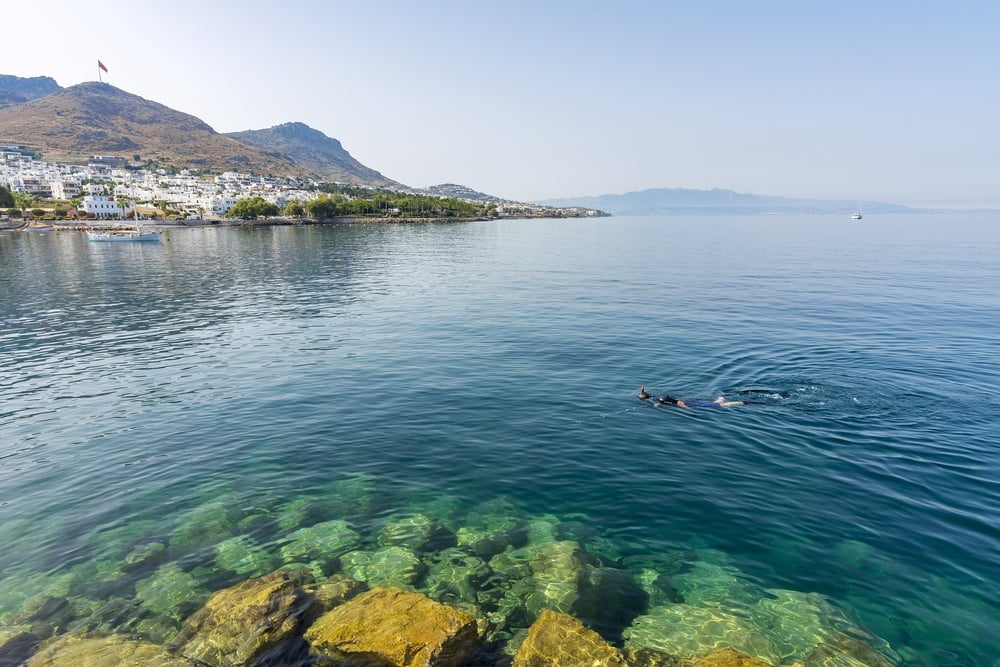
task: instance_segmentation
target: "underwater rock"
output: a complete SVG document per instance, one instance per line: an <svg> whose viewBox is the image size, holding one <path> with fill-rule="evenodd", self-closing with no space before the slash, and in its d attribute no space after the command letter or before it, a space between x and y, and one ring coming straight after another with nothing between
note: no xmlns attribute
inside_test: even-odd
<svg viewBox="0 0 1000 667"><path fill-rule="evenodd" d="M377 496L376 477L365 473L359 473L342 480L338 480L330 484L317 499L316 503L322 508L322 512L325 517L344 519L364 516L371 513L376 502Z"/></svg>
<svg viewBox="0 0 1000 667"><path fill-rule="evenodd" d="M545 609L531 626L527 637L520 646L513 660L513 667L626 667L622 654L594 631L587 628L578 620L568 615L558 613Z"/></svg>
<svg viewBox="0 0 1000 667"><path fill-rule="evenodd" d="M245 576L260 576L273 570L276 564L271 555L264 549L245 536L238 536L219 543L215 548L216 553L215 564L221 569Z"/></svg>
<svg viewBox="0 0 1000 667"><path fill-rule="evenodd" d="M189 619L180 632L168 645L169 652L215 667L226 667L251 664L263 655L273 651L283 642L296 634L302 617L312 603L312 598L306 595L298 588L300 584L311 583L311 576L305 571L279 571L258 578L246 580L234 586L214 593L202 609Z"/></svg>
<svg viewBox="0 0 1000 667"><path fill-rule="evenodd" d="M714 650L707 654L694 659L692 663L692 667L770 667L769 664L747 655L734 650L728 647L725 647Z"/></svg>
<svg viewBox="0 0 1000 667"><path fill-rule="evenodd" d="M803 659L803 666L808 667L893 667L893 662L879 652L866 641L840 632L829 638Z"/></svg>
<svg viewBox="0 0 1000 667"><path fill-rule="evenodd" d="M648 648L667 653L683 659L690 659L719 647L730 646L758 657L764 657L777 664L778 656L770 642L752 627L745 618L717 607L698 607L686 604L676 604L651 608L647 614L637 617L623 633L626 648Z"/></svg>
<svg viewBox="0 0 1000 667"><path fill-rule="evenodd" d="M426 515L417 513L409 516L391 518L384 525L377 538L378 544L382 546L399 546L418 551L430 542L435 527L433 521Z"/></svg>
<svg viewBox="0 0 1000 667"><path fill-rule="evenodd" d="M306 622L310 623L316 618L369 589L365 583L341 574L336 574L321 583L305 587L306 592L313 598L314 602L309 612L310 619Z"/></svg>
<svg viewBox="0 0 1000 667"><path fill-rule="evenodd" d="M360 595L324 614L309 627L304 635L318 667L338 665L359 665L413 667L458 667L469 657L478 645L475 619L466 613L436 602L422 595L395 588L377 588Z"/></svg>
<svg viewBox="0 0 1000 667"><path fill-rule="evenodd" d="M673 588L669 576L652 569L642 569L632 572L632 579L646 592L650 606L658 606L670 603L685 603L684 597Z"/></svg>
<svg viewBox="0 0 1000 667"><path fill-rule="evenodd" d="M162 615L177 621L181 621L202 605L209 595L208 591L203 589L196 578L183 570L175 563L169 563L155 570L152 576L138 581L135 585L136 597L142 601L144 607L155 614Z"/></svg>
<svg viewBox="0 0 1000 667"><path fill-rule="evenodd" d="M468 548L478 556L487 559L502 552L509 547L520 548L528 544L526 520L513 504L501 497L478 505L469 512L464 523L456 532L457 545Z"/></svg>
<svg viewBox="0 0 1000 667"><path fill-rule="evenodd" d="M297 530L287 536L280 550L282 563L310 561L329 561L357 548L360 543L360 536L345 520L335 519Z"/></svg>
<svg viewBox="0 0 1000 667"><path fill-rule="evenodd" d="M451 532L456 531L461 524L458 519L459 512L463 506L463 501L457 497L440 494L440 488L436 488L424 490L424 495L431 498L414 498L404 502L403 506L418 508L421 513L433 518L436 524L440 527Z"/></svg>
<svg viewBox="0 0 1000 667"><path fill-rule="evenodd" d="M586 566L582 552L577 543L570 541L558 541L524 549L529 557L527 561L534 581L533 589L525 601L527 610L536 616L546 609L566 613L570 613L579 596L579 585L583 570Z"/></svg>
<svg viewBox="0 0 1000 667"><path fill-rule="evenodd" d="M703 561L697 561L690 564L687 570L670 578L670 583L686 602L693 605L720 604L725 606L748 605L753 604L763 596L763 590L746 579L738 569L730 565Z"/></svg>
<svg viewBox="0 0 1000 667"><path fill-rule="evenodd" d="M133 573L137 571L141 571L145 568L154 568L160 564L160 559L167 546L160 542L150 542L148 543L134 546L130 552L125 555L120 568L124 572Z"/></svg>
<svg viewBox="0 0 1000 667"><path fill-rule="evenodd" d="M245 502L234 494L230 493L216 498L185 512L179 517L178 524L169 536L169 546L175 551L193 551L199 548L213 545L243 532L238 525L241 518L241 509Z"/></svg>
<svg viewBox="0 0 1000 667"><path fill-rule="evenodd" d="M16 628L0 628L0 665L7 666L23 665L35 652L37 647L43 638L29 631Z"/></svg>
<svg viewBox="0 0 1000 667"><path fill-rule="evenodd" d="M13 625L29 625L32 633L45 637L49 637L61 631L73 619L73 610L68 599L42 594L29 600L23 605L21 611L11 619Z"/></svg>
<svg viewBox="0 0 1000 667"><path fill-rule="evenodd" d="M683 663L673 656L665 653L644 647L645 648L624 648L623 653L628 667L691 667L690 663Z"/></svg>
<svg viewBox="0 0 1000 667"><path fill-rule="evenodd" d="M438 601L450 604L459 601L463 601L474 604L478 603L477 595L482 583L492 575L493 571L483 560L459 548L450 548L432 554L426 558L429 562L428 568L423 587L429 597Z"/></svg>
<svg viewBox="0 0 1000 667"><path fill-rule="evenodd" d="M85 618L73 625L72 630L76 632L96 633L102 635L131 633L135 631L136 624L149 613L138 600L116 597L106 601L95 609Z"/></svg>
<svg viewBox="0 0 1000 667"><path fill-rule="evenodd" d="M846 633L852 630L856 636L864 636L843 613L818 594L775 589L761 590L759 598L750 603L725 602L708 599L699 605L685 604L663 605L651 608L648 613L635 619L623 634L627 646L654 648L687 660L721 647L728 647L769 664L796 664L853 667L864 665L886 665L890 663L868 644Z"/></svg>
<svg viewBox="0 0 1000 667"><path fill-rule="evenodd" d="M506 619L504 624L513 627L525 627L545 609L576 616L609 637L617 637L635 616L645 611L648 601L646 592L619 570L599 566L596 558L582 550L575 541L558 541L531 545L521 549L508 551L491 558L489 565L497 575L498 586L478 592L478 603Z"/></svg>
<svg viewBox="0 0 1000 667"><path fill-rule="evenodd" d="M636 616L645 612L648 606L648 596L642 588L619 570L603 567L595 567L587 566L582 569L578 587L577 599L571 609L571 613L596 631L609 639L618 640L624 630Z"/></svg>
<svg viewBox="0 0 1000 667"><path fill-rule="evenodd" d="M537 517L533 517L525 523L525 529L526 545L536 545L558 541L561 539L558 534L558 530L559 522L558 518L552 515L545 515Z"/></svg>
<svg viewBox="0 0 1000 667"><path fill-rule="evenodd" d="M421 560L413 551L400 547L393 546L380 549L373 552L355 551L343 555L341 560L344 573L354 578L374 586L388 586L411 587L424 575L425 567Z"/></svg>
<svg viewBox="0 0 1000 667"><path fill-rule="evenodd" d="M192 667L191 663L185 659L171 656L160 646L147 642L134 640L118 635L102 637L87 637L72 635L64 635L42 648L26 663L26 667Z"/></svg>

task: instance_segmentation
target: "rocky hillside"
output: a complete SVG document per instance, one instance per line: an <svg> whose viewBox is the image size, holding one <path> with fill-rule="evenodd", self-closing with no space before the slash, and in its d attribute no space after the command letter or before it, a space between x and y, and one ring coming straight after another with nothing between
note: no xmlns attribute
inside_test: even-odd
<svg viewBox="0 0 1000 667"><path fill-rule="evenodd" d="M300 166L328 181L379 187L391 187L401 185L357 161L343 147L340 142L300 122L292 122L261 130L249 130L225 135L272 154L284 155Z"/></svg>
<svg viewBox="0 0 1000 667"><path fill-rule="evenodd" d="M11 105L18 104L59 91L61 88L52 77L31 77L27 78L8 75L0 75L0 109Z"/></svg>
<svg viewBox="0 0 1000 667"><path fill-rule="evenodd" d="M270 154L217 132L200 119L130 93L105 83L87 82L29 101L0 109L0 144L25 145L42 153L44 160L78 162L92 155L119 155L131 159L138 154L141 161L156 160L165 165L244 171L279 176L304 176L312 173L285 156Z"/></svg>

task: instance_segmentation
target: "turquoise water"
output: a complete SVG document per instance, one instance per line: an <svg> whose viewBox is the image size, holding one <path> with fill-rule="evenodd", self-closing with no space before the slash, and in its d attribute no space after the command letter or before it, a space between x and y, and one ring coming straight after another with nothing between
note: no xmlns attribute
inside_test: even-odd
<svg viewBox="0 0 1000 667"><path fill-rule="evenodd" d="M710 642L689 624L711 609L741 649L757 646L747 632L769 637L757 654L774 662L802 660L812 639L782 641L778 635L815 637L838 624L897 664L994 666L1000 650L1000 444L1000 219L990 216L876 216L859 223L837 217L682 217L419 225L170 229L161 245L88 244L81 233L0 234L0 630L17 627L39 595L69 600L50 621L60 631L93 615L113 598L135 602L131 631L162 642L208 592L291 561L313 560L319 577L339 568L377 583L379 576L357 564L390 544L421 560L408 575L389 567L388 580L501 614L490 580L504 577L494 552L476 545L477 566L493 573L440 584L433 565L446 548L471 558L471 532L496 534L508 551L567 541L641 591L602 614L573 610L613 641L626 644L676 627L658 619L681 617L687 625L661 646L677 653ZM655 408L635 400L640 383L659 393L702 399L747 388L756 404L723 410ZM286 551L301 528L346 520L354 550L346 555ZM532 620L532 604L506 616L497 641L510 640ZM434 527L417 544L385 537L403 521Z"/></svg>

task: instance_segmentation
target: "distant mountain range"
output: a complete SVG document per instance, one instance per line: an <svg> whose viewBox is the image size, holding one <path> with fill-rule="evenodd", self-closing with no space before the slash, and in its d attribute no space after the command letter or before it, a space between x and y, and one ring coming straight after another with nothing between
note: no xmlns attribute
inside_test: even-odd
<svg viewBox="0 0 1000 667"><path fill-rule="evenodd" d="M849 214L857 210L859 201L855 200L826 200L798 199L739 193L724 189L700 190L696 189L658 188L620 194L544 200L535 203L557 207L581 207L603 210L613 215L728 214ZM872 213L893 213L914 212L915 209L900 205L878 202L864 202L864 211Z"/></svg>
<svg viewBox="0 0 1000 667"><path fill-rule="evenodd" d="M166 166L237 171L283 177L314 177L322 180L374 187L404 187L354 159L338 141L301 123L288 123L267 129L221 134L196 117L143 98L105 83L88 82L62 89L49 77L24 78L0 75L0 144L25 146L41 154L43 159L55 162L80 163L95 155L116 156L145 163L151 161Z"/></svg>

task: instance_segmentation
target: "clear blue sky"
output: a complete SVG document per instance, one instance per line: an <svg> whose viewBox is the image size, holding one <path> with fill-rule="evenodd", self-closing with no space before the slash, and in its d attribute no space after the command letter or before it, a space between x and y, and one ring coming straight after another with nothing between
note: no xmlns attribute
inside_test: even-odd
<svg viewBox="0 0 1000 667"><path fill-rule="evenodd" d="M413 187L454 181L495 195L521 200L613 193L656 187L718 188L791 197L880 200L917 206L1000 207L1000 1L676 1L350 1L36 1L4 3L0 73L24 76L49 75L65 87L96 78L98 57L108 66L108 83L199 117L221 132L261 128L299 120L339 140L361 162Z"/></svg>

